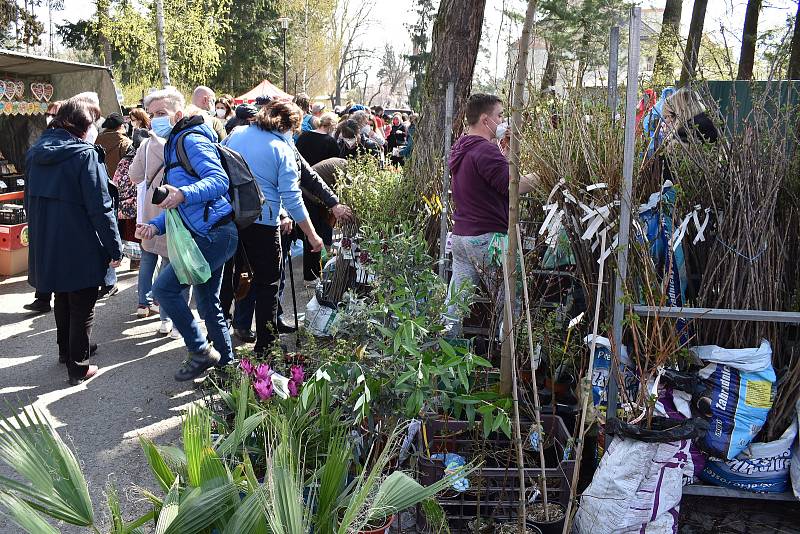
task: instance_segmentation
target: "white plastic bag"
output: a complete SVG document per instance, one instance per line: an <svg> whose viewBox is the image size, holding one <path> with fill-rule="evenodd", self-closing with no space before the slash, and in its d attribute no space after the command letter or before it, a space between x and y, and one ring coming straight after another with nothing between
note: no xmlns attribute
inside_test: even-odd
<svg viewBox="0 0 800 534"><path fill-rule="evenodd" d="M800 438L795 440L791 464L790 467L790 476L794 495L798 499L800 499ZM800 400L798 400L796 406L796 423L800 432Z"/></svg>
<svg viewBox="0 0 800 534"><path fill-rule="evenodd" d="M306 307L305 320L305 325L309 332L313 335L321 337L326 337L330 336L330 328L332 323L336 316L336 310L329 307L320 305L315 296L308 302Z"/></svg>

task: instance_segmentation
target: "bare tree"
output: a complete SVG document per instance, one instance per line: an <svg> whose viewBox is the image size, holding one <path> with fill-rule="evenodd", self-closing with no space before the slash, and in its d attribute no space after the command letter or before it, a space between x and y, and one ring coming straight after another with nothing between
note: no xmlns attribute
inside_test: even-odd
<svg viewBox="0 0 800 534"><path fill-rule="evenodd" d="M360 2L353 0L338 0L336 8L333 12L331 26L332 30L333 60L335 89L331 97L332 105L341 105L342 90L346 87L358 85L360 72L363 72L362 63L372 55L370 51L359 46L359 42L365 33L367 24L374 6L374 0L367 0Z"/></svg>
<svg viewBox="0 0 800 534"><path fill-rule="evenodd" d="M788 68L787 77L790 80L800 80L800 2L798 2L798 10L795 18L794 27L789 64Z"/></svg>
<svg viewBox="0 0 800 534"><path fill-rule="evenodd" d="M684 60L679 85L683 86L689 83L693 79L695 75L702 36L708 0L695 0L693 8L688 37L684 56Z"/></svg>
<svg viewBox="0 0 800 534"><path fill-rule="evenodd" d="M392 45L387 43L385 46L384 54L381 61L381 66L377 74L382 84L388 86L390 93L394 93L401 84L404 84L409 75L408 68L407 55L396 53Z"/></svg>
<svg viewBox="0 0 800 534"><path fill-rule="evenodd" d="M664 10L661 30L659 35L658 46L655 60L654 75L654 82L658 85L671 85L674 81L675 60L676 56L677 45L680 39L680 25L682 13L683 0L667 0Z"/></svg>
<svg viewBox="0 0 800 534"><path fill-rule="evenodd" d="M748 80L752 79L754 66L757 35L757 31L759 16L762 5L762 0L748 0L742 36L742 42L737 75L737 80Z"/></svg>

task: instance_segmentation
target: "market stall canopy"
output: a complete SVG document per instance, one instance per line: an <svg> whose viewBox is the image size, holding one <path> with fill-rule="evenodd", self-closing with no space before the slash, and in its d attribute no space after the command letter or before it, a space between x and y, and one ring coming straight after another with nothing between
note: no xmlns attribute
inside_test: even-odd
<svg viewBox="0 0 800 534"><path fill-rule="evenodd" d="M92 91L98 94L102 116L107 116L112 113L121 111L111 71L107 67L37 56L0 49L0 126L0 160L11 161L19 171L24 171L24 154L46 127L45 114L48 103L66 99L82 92Z"/></svg>
<svg viewBox="0 0 800 534"><path fill-rule="evenodd" d="M0 48L0 77L24 78L27 86L30 82L39 81L46 81L53 85L52 101L62 100L85 91L93 91L98 94L102 113L104 117L113 112L121 112L111 72L108 67L31 55L12 51ZM26 93L30 100L34 98L29 87Z"/></svg>
<svg viewBox="0 0 800 534"><path fill-rule="evenodd" d="M265 79L254 88L242 95L235 98L234 100L236 104L247 103L253 103L259 96L268 96L274 99L285 100L290 100L294 97L286 93L270 82Z"/></svg>

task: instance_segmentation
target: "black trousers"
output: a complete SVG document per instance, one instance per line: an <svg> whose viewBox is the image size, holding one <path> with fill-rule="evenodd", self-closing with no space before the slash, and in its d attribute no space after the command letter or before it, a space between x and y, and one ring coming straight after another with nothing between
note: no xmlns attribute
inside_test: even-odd
<svg viewBox="0 0 800 534"><path fill-rule="evenodd" d="M276 338L276 320L278 301L278 293L281 274L281 247L279 227L259 224L253 224L240 230L239 237L250 264L254 276L250 291L255 291L256 344L254 349L256 353L269 350Z"/></svg>
<svg viewBox="0 0 800 534"><path fill-rule="evenodd" d="M38 300L43 300L48 302L49 304L52 297L52 293L48 292L41 292L37 290L35 293L35 299Z"/></svg>
<svg viewBox="0 0 800 534"><path fill-rule="evenodd" d="M88 364L83 363L89 358L91 329L93 325L95 304L98 296L98 288L96 286L76 291L55 293L54 313L57 329L57 342L59 349L59 355L66 357L68 373L71 378L82 378L88 370Z"/></svg>
<svg viewBox="0 0 800 534"><path fill-rule="evenodd" d="M333 229L328 222L328 208L315 204L308 203L306 204L309 217L317 232L327 247L332 244ZM321 251L316 252L312 252L308 238L303 233L303 259L304 281L314 281L320 277L322 267L321 262Z"/></svg>

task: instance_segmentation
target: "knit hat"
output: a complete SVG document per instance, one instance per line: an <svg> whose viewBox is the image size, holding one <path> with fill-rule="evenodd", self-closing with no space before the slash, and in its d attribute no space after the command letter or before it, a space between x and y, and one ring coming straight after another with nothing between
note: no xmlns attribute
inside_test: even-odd
<svg viewBox="0 0 800 534"><path fill-rule="evenodd" d="M254 105L250 104L242 104L237 106L235 112L236 117L243 120L246 120L253 117L257 114L258 110Z"/></svg>

